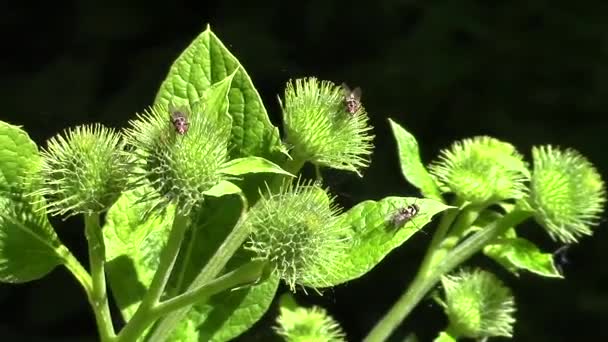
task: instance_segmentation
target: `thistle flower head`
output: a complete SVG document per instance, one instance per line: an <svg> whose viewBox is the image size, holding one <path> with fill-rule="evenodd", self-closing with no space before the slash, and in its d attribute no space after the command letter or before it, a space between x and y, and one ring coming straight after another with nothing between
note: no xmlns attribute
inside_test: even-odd
<svg viewBox="0 0 608 342"><path fill-rule="evenodd" d="M144 196L144 200L152 200L155 208L163 208L173 202L184 216L195 207L203 202L205 192L225 177L217 171L228 159L228 141L230 136L229 127L219 124L208 118L202 113L189 113L183 108L176 114L166 107L154 106L130 122L131 127L126 130L126 141L133 149L137 166L135 180L130 186L137 187L149 182L151 191Z"/></svg>
<svg viewBox="0 0 608 342"><path fill-rule="evenodd" d="M309 342L341 342L346 340L343 332L339 324L321 308L314 306L311 308L298 307L292 299L287 303L284 296L281 300L280 314L277 318L278 326L274 328L277 333L284 338L285 341L292 342L308 341Z"/></svg>
<svg viewBox="0 0 608 342"><path fill-rule="evenodd" d="M294 290L296 284L304 286L310 283L315 284L323 284L325 278L338 272L342 266L335 261L344 259L336 257L347 252L347 241L349 237L348 227L337 219L338 209L323 189L311 184L297 184L284 186L278 194L270 194L262 198L253 206L248 215L247 223L251 232L246 248L254 252L258 258L270 261L274 267L275 272Z"/></svg>
<svg viewBox="0 0 608 342"><path fill-rule="evenodd" d="M361 169L368 166L371 152L373 146L371 142L373 137L370 133L367 114L363 106L359 106L356 111L350 113L345 103L344 89L328 81L320 81L311 77L288 82L285 92L285 103L283 107L285 130L288 144L293 147L293 154L317 165L331 168L351 171L360 174Z"/></svg>
<svg viewBox="0 0 608 342"><path fill-rule="evenodd" d="M443 191L455 193L461 199L477 204L490 203L506 199L515 199L522 198L527 190L525 183L529 177L529 172L522 157L512 145L487 136L482 136L455 142L449 150L442 150L439 160L431 164L430 170L438 182Z"/></svg>
<svg viewBox="0 0 608 342"><path fill-rule="evenodd" d="M481 338L497 336L511 337L515 320L513 316L515 310L513 297L510 290L498 279L491 273L479 270L472 271L462 271L454 275L443 277L441 281L445 292L445 299L444 308L452 329L458 336L473 338Z"/></svg>
<svg viewBox="0 0 608 342"><path fill-rule="evenodd" d="M37 189L32 193L33 197L40 195L46 197L47 202L45 206L50 214L69 215L99 213L108 209L118 198L125 187L129 166L127 159L123 153L123 144L118 133L99 124L77 126L49 139L47 148L41 151L42 162L40 171L34 179Z"/></svg>
<svg viewBox="0 0 608 342"><path fill-rule="evenodd" d="M592 234L591 226L596 225L606 200L604 183L600 175L591 163L583 156L573 150L562 151L549 146L533 147L533 172L531 182L531 191L528 201L529 206L534 210L535 218L548 232L553 239L566 243L575 243L580 236Z"/></svg>

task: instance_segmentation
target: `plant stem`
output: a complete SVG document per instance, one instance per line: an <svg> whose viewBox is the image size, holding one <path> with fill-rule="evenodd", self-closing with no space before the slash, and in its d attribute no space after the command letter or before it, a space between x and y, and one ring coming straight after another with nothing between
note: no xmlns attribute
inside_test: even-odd
<svg viewBox="0 0 608 342"><path fill-rule="evenodd" d="M187 228L187 218L179 213L179 210L176 208L172 227L168 238L167 243L162 252L159 264L148 290L144 296L141 303L132 317L126 325L118 335L118 341L136 341L147 327L154 321L150 319L150 314L153 309L159 302L171 273L173 267L180 249L184 234Z"/></svg>
<svg viewBox="0 0 608 342"><path fill-rule="evenodd" d="M79 261L73 255L68 248L62 245L57 249L57 253L62 257L65 267L70 271L82 286L87 296L87 299L93 307L93 289L91 276L89 274Z"/></svg>
<svg viewBox="0 0 608 342"><path fill-rule="evenodd" d="M243 194L240 195L243 205L239 219L233 229L216 252L188 288L188 292L212 281L224 268L230 259L249 235L248 227L244 224L247 214L248 209L247 200ZM152 334L149 341L163 341L169 336L176 325L183 319L190 309L190 305L181 309L175 311L169 314L161 321Z"/></svg>
<svg viewBox="0 0 608 342"><path fill-rule="evenodd" d="M509 228L515 226L532 215L530 212L519 210L514 210L496 221L495 221L465 240L445 256L436 266L432 266L428 273L419 272L406 292L397 300L392 307L378 323L374 327L363 341L370 342L385 341L411 311L422 299L426 294L439 280L443 275L449 272L480 250L494 239L502 234Z"/></svg>
<svg viewBox="0 0 608 342"><path fill-rule="evenodd" d="M105 246L102 231L100 226L98 213L85 214L85 233L88 243L88 247L92 287L91 302L95 317L100 338L101 341L112 341L115 337L115 333L110 313L108 299L106 290L105 271Z"/></svg>
<svg viewBox="0 0 608 342"><path fill-rule="evenodd" d="M480 214L486 207L485 205L467 205L460 213L456 221L452 226L450 230L444 237L440 243L433 248L430 258L431 258L424 272L428 272L432 270L433 266L443 261L446 256L458 243L462 238L465 232L479 216Z"/></svg>
<svg viewBox="0 0 608 342"><path fill-rule="evenodd" d="M155 313L159 316L163 316L183 307L191 305L196 303L200 303L211 296L229 289L233 289L240 285L251 284L260 279L267 262L258 260L252 261L207 283L161 303L154 309Z"/></svg>
<svg viewBox="0 0 608 342"><path fill-rule="evenodd" d="M437 229L436 230L419 269L418 273L421 274L427 273L433 264L436 259L435 254L453 222L460 212L460 208L463 204L462 200L457 199L453 206L457 207L449 209L443 214Z"/></svg>

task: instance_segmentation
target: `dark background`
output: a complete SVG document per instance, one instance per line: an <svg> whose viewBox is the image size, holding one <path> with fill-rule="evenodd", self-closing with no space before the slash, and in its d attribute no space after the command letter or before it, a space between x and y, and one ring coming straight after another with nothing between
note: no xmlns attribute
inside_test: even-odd
<svg viewBox="0 0 608 342"><path fill-rule="evenodd" d="M360 87L377 136L372 165L363 179L337 173L331 177L344 205L391 195L419 195L400 175L394 142L387 123L390 116L417 136L426 162L454 140L484 133L510 142L529 158L531 145L550 143L579 150L605 175L608 168L604 137L608 128L605 111L608 106L608 4L602 1L442 1L429 4L424 1L278 1L155 2L141 0L71 1L1 3L0 18L3 51L0 55L0 119L23 127L39 145L65 127L98 121L113 127L122 127L134 114L152 103L157 89L174 59L208 24L245 67L262 95L275 126L281 125L276 97L288 79L311 75ZM601 225L593 238L585 238L570 250L565 280L542 279L525 273L516 279L480 256L472 262L497 272L515 292L518 310L514 336L517 341L568 341L588 333L600 340L608 338L605 324L608 313L608 272L604 262L608 234ZM95 341L94 322L82 290L63 268L59 268L40 281L16 285L0 284L0 341ZM417 234L363 278L313 296L297 295L300 303L323 305L343 326L353 342L361 339L408 285L430 239L431 227L426 234ZM395 342L413 330L424 341L430 340L446 323L439 307L430 300L424 301L394 335ZM87 259L80 220L54 221L60 237L83 260ZM531 222L520 231L549 252L560 246L548 239L540 228ZM239 340L267 340L276 311L274 307L261 323Z"/></svg>

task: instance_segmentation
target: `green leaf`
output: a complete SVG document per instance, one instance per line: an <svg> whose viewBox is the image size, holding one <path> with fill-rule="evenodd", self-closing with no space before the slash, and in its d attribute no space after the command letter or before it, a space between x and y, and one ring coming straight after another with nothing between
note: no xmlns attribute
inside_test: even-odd
<svg viewBox="0 0 608 342"><path fill-rule="evenodd" d="M63 246L44 213L35 211L34 207L25 199L9 198L2 196L0 200L2 204L0 215L0 281L12 283L22 283L42 278L56 267L64 262L61 253Z"/></svg>
<svg viewBox="0 0 608 342"><path fill-rule="evenodd" d="M159 262L160 254L166 242L173 219L173 210L167 210L166 215L143 218L150 204L137 202L143 192L142 189L124 193L108 212L103 230L106 247L107 271L108 279L118 306L127 321L133 315L151 282Z"/></svg>
<svg viewBox="0 0 608 342"><path fill-rule="evenodd" d="M30 139L26 132L16 126L0 121L0 169L2 190L7 191L11 191L17 186L23 184L29 174L37 170L40 164L40 159L37 147L34 142Z"/></svg>
<svg viewBox="0 0 608 342"><path fill-rule="evenodd" d="M251 173L271 173L287 175L292 177L296 177L269 160L259 157L251 157L239 158L231 160L222 167L219 172L231 175L241 175Z"/></svg>
<svg viewBox="0 0 608 342"><path fill-rule="evenodd" d="M242 193L242 190L235 184L228 181L221 181L210 189L204 192L206 195L216 197L221 197L226 195Z"/></svg>
<svg viewBox="0 0 608 342"><path fill-rule="evenodd" d="M523 269L536 274L547 277L563 278L554 265L552 253L544 253L535 245L531 242L525 239L517 237L505 237L497 240L496 243L486 246L483 250L485 254L493 259L515 275L518 275L519 270Z"/></svg>
<svg viewBox="0 0 608 342"><path fill-rule="evenodd" d="M42 198L24 198L29 186L27 176L36 171L40 161L36 145L31 141L26 133L18 127L0 121L0 282L21 283L41 278L63 262L60 252L64 247L61 243L40 205ZM39 202L33 205L30 201Z"/></svg>
<svg viewBox="0 0 608 342"><path fill-rule="evenodd" d="M414 136L397 123L389 119L393 133L397 142L398 147L400 164L402 173L408 182L417 187L425 197L432 198L443 202L440 191L430 174L422 163L420 158L420 154L418 144Z"/></svg>
<svg viewBox="0 0 608 342"><path fill-rule="evenodd" d="M190 311L187 317L175 329L171 340L188 341L228 341L250 328L254 323L258 321L267 310L274 297L279 281L277 277L273 276L254 286L239 290L221 293L213 297L209 302L194 306ZM210 198L201 212L193 220L193 226L185 238L186 244L182 249L183 253L178 256L172 277L169 282L170 291L174 294L185 290L224 240L240 216L241 204L239 199L234 196L229 197ZM252 256L250 252L240 249L228 264L225 272L235 269L251 260Z"/></svg>
<svg viewBox="0 0 608 342"><path fill-rule="evenodd" d="M233 158L254 155L277 161L283 158L280 152L282 148L278 130L270 121L261 99L250 78L238 61L208 27L204 32L195 39L176 60L170 70L157 95L155 103L168 104L179 104L194 103L201 98L205 90L214 84L223 80L231 74L235 73L230 86L229 97L229 113L233 120L231 136Z"/></svg>
<svg viewBox="0 0 608 342"><path fill-rule="evenodd" d="M339 274L333 274L330 279L324 279L330 283L336 285L360 277L372 269L391 251L402 244L414 234L430 222L434 215L451 207L432 199L426 199L407 197L388 197L376 202L369 200L360 203L342 215L342 219L352 228L352 237L349 248L350 252L343 255L343 259L335 262L344 264ZM415 204L419 209L419 213L401 227L395 227L391 221L392 216L400 209ZM323 287L323 284L306 283L306 286Z"/></svg>

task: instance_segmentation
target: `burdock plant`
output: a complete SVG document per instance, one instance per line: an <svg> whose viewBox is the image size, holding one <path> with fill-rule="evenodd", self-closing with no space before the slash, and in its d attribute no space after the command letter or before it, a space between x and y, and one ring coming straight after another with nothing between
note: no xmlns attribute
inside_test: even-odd
<svg viewBox="0 0 608 342"><path fill-rule="evenodd" d="M383 341L440 280L446 292L444 303L451 324L441 338L510 336L513 324L509 289L488 273L447 275L480 250L515 274L524 269L543 276L560 277L549 254L517 235L518 224L533 216L556 240L571 243L592 232L605 202L604 183L589 161L578 153L546 146L533 149L532 169L513 145L488 136L461 140L442 152L427 170L420 160L416 139L397 124L391 123L398 142L401 167L406 179L421 190L423 198L394 196L363 201L350 208L340 208L321 176L326 168L362 174L371 162L373 136L367 110L359 95L336 82L309 77L288 81L280 101L284 136L270 121L264 105L245 69L208 28L175 60L153 103L120 130L92 124L69 129L50 139L41 152L21 128L0 121L0 281L16 283L40 279L58 265L64 265L80 283L92 309L101 342L162 341L230 341L246 331L267 312L282 281L292 292L319 292L365 275L437 215L443 213L420 269L411 286L369 334L367 341ZM277 333L289 341L342 341L346 335L323 310L283 306L278 321ZM89 252L89 268L83 266L58 237L46 215L63 217L83 216ZM111 317L108 294L112 294L122 317ZM310 180L306 166L313 166L317 176ZM120 331L112 323L122 320Z"/></svg>

